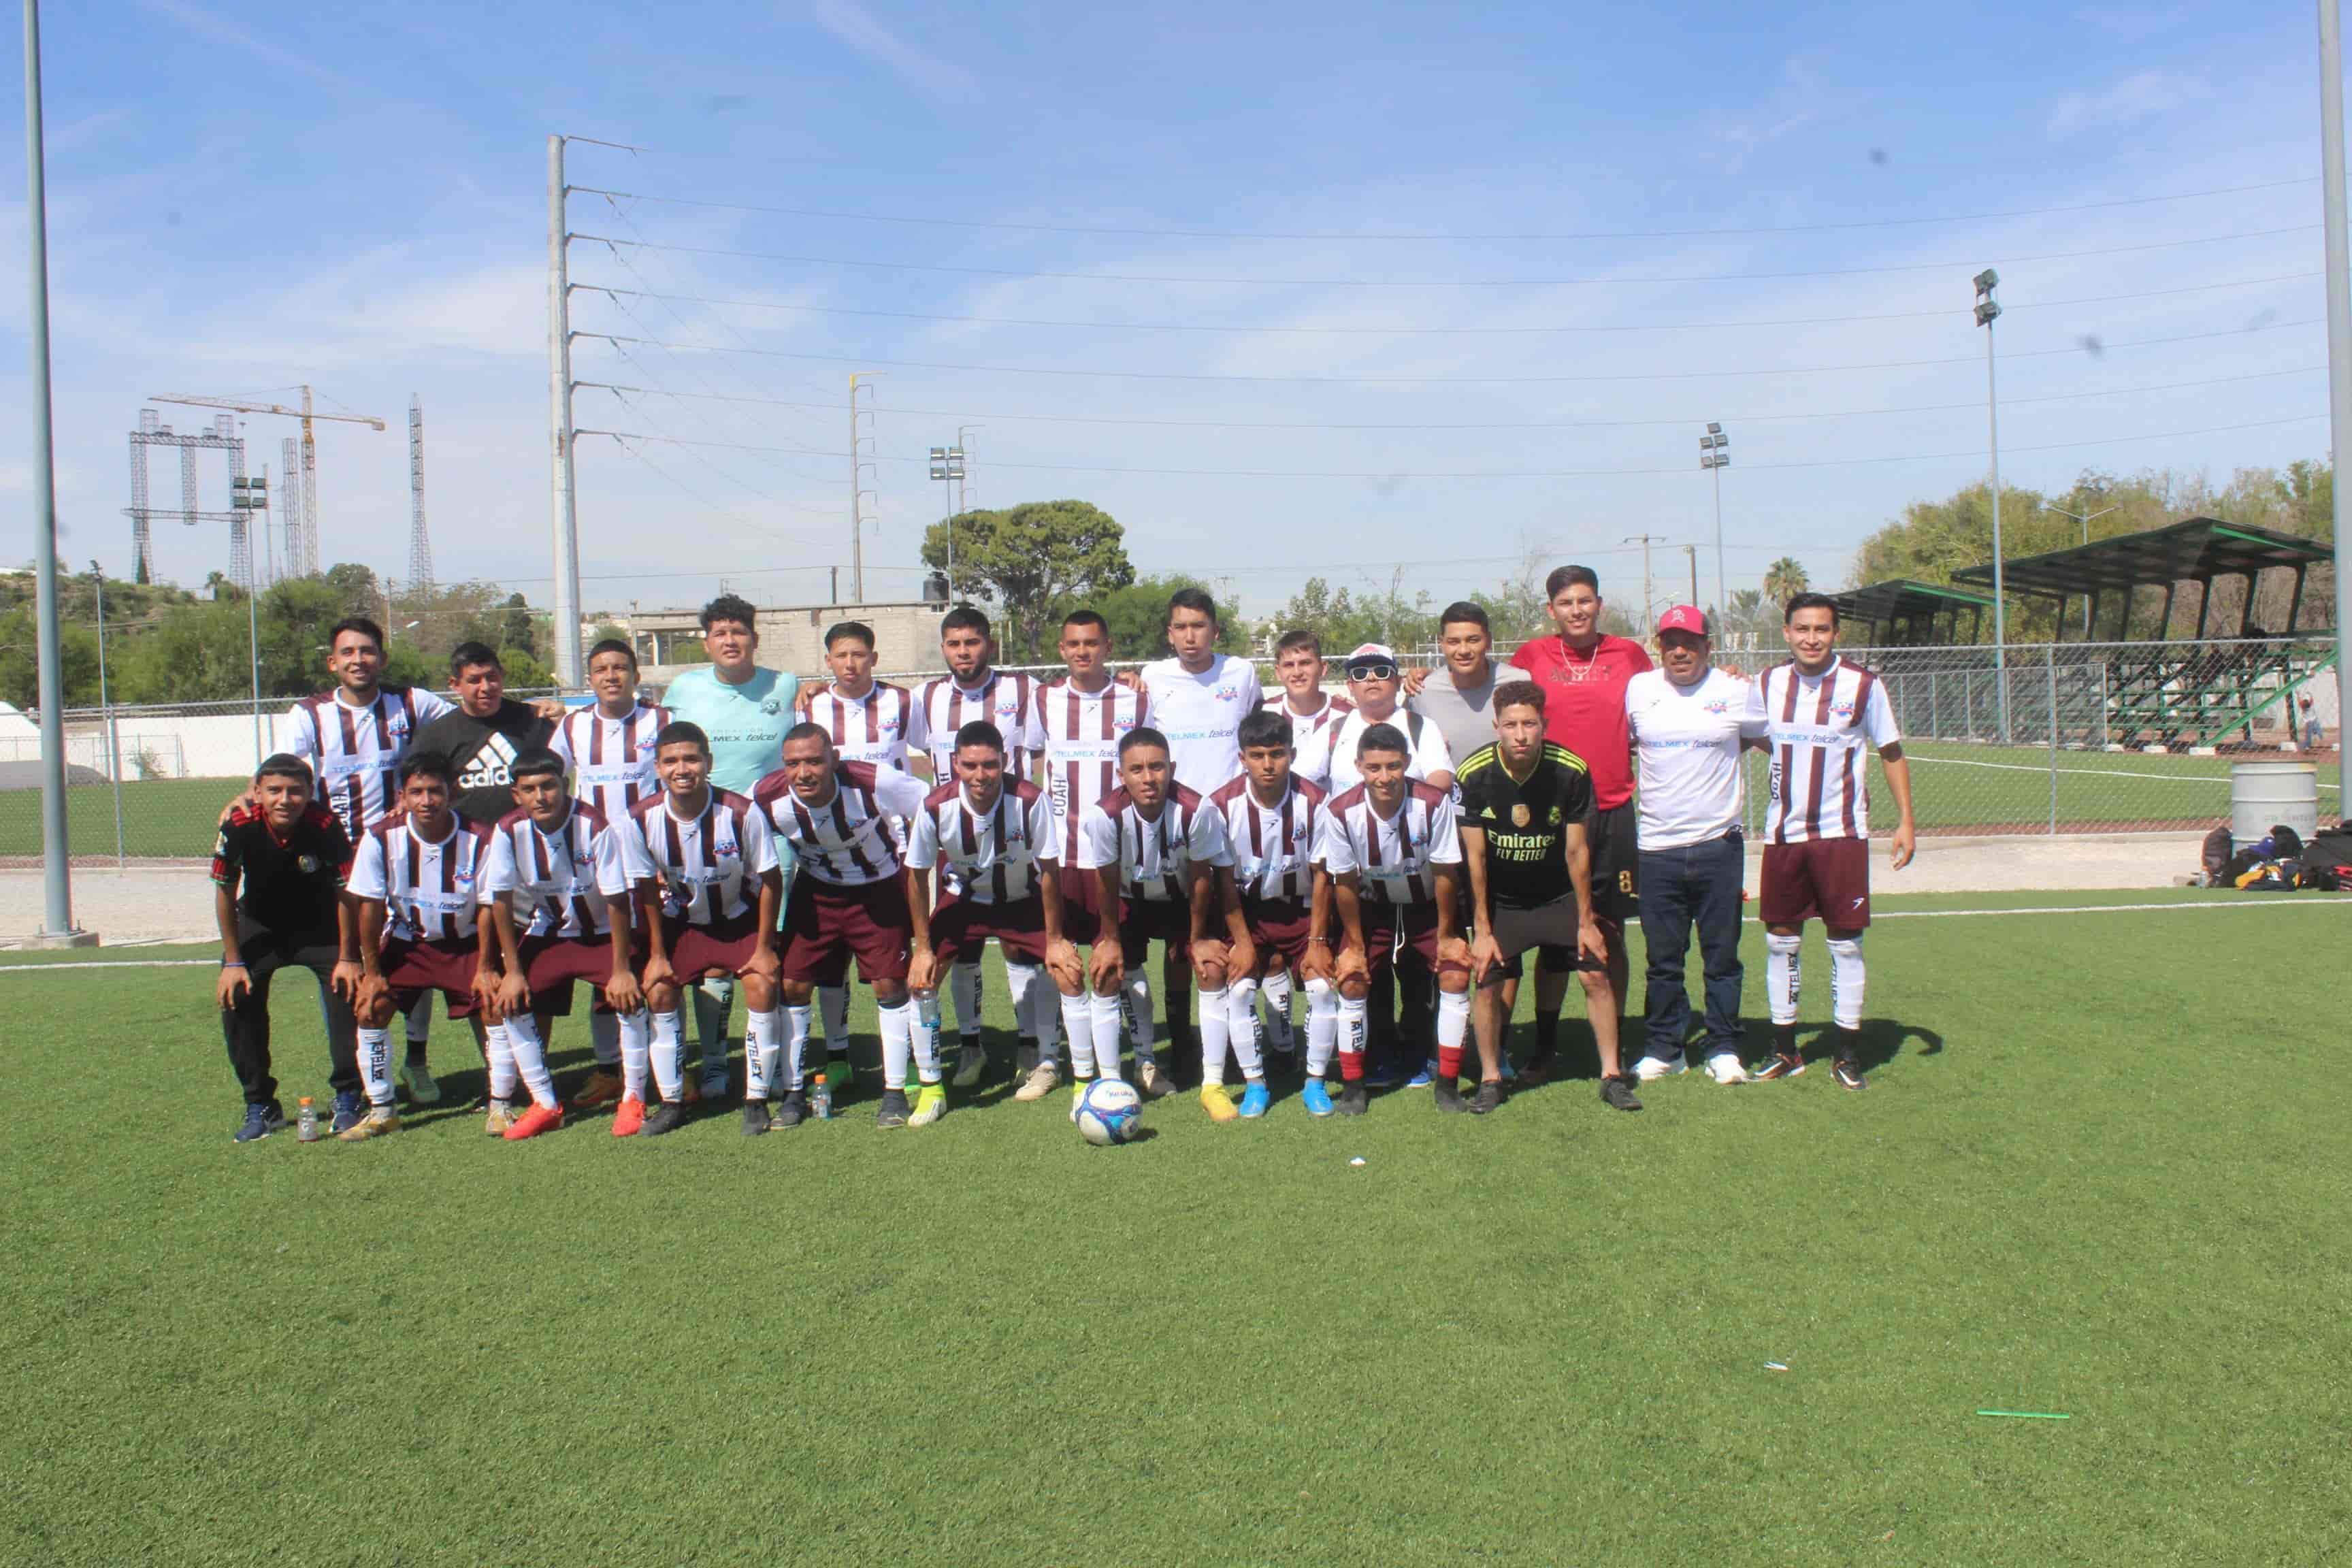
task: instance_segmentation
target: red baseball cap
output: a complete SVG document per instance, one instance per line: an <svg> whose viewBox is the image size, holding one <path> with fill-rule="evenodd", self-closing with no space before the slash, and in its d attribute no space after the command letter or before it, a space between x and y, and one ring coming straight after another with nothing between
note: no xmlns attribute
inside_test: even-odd
<svg viewBox="0 0 2352 1568"><path fill-rule="evenodd" d="M1706 617L1698 608L1686 605L1673 606L1660 617L1655 628L1657 632L1678 631L1705 637L1708 634Z"/></svg>

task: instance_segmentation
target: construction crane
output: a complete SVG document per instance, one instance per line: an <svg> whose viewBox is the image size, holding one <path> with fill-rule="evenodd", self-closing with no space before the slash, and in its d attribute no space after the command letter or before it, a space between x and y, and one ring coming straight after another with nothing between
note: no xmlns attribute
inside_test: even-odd
<svg viewBox="0 0 2352 1568"><path fill-rule="evenodd" d="M301 423L301 452L299 488L290 474L280 481L299 496L299 519L293 507L287 507L289 533L288 552L289 559L299 558L315 569L318 527L313 420L321 419L364 424L380 432L387 428L383 419L366 416L319 413L313 407L313 389L306 384L297 388L302 395L300 407L213 396L155 395L149 401L299 418ZM301 548L295 548L298 531Z"/></svg>

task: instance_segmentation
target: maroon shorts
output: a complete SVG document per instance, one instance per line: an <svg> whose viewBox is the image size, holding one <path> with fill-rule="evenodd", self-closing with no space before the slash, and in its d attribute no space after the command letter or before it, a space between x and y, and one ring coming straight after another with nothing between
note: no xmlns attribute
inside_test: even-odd
<svg viewBox="0 0 2352 1568"><path fill-rule="evenodd" d="M478 949L473 942L414 941L393 938L383 944L379 957L380 971L391 990L395 1011L404 1015L425 992L439 991L445 999L449 1018L467 1018L477 1011L479 1005L472 988L478 965Z"/></svg>
<svg viewBox="0 0 2352 1568"><path fill-rule="evenodd" d="M833 987L845 984L849 960L855 956L862 982L869 986L884 981L904 981L908 972L912 927L902 879L895 877L861 886L846 887L824 883L804 868L793 880L784 919L786 946L781 972L784 981Z"/></svg>
<svg viewBox="0 0 2352 1568"><path fill-rule="evenodd" d="M1259 957L1259 972L1262 976L1278 967L1297 973L1307 953L1311 925L1311 909L1306 901L1294 900L1257 901L1244 899L1242 905L1245 921Z"/></svg>
<svg viewBox="0 0 2352 1568"><path fill-rule="evenodd" d="M960 898L943 891L931 919L930 932L932 948L940 965L950 965L963 959L977 962L987 941L997 940L1008 962L1014 961L1041 965L1046 957L1042 898L1035 895L1006 904L990 904Z"/></svg>
<svg viewBox="0 0 2352 1568"><path fill-rule="evenodd" d="M1192 915L1189 901L1122 898L1119 930L1127 959L1138 963L1149 942L1157 939L1178 950L1188 950L1192 933Z"/></svg>
<svg viewBox="0 0 2352 1568"><path fill-rule="evenodd" d="M570 938L543 935L520 937L518 945L533 1011L558 1016L569 1016L574 982L585 982L594 992L594 1010L608 1013L601 990L613 974L610 935Z"/></svg>
<svg viewBox="0 0 2352 1568"><path fill-rule="evenodd" d="M1417 954L1431 974L1440 973L1437 910L1433 904L1424 903L1397 906L1367 902L1361 907L1369 971L1376 977L1406 952Z"/></svg>
<svg viewBox="0 0 2352 1568"><path fill-rule="evenodd" d="M705 927L662 916L666 948L675 981L683 987L709 976L734 977L740 975L753 955L758 938L756 910L749 910L731 920L715 920Z"/></svg>
<svg viewBox="0 0 2352 1568"><path fill-rule="evenodd" d="M1093 944L1100 935L1100 884L1096 870L1064 864L1057 879L1062 903L1062 927L1065 937L1074 944L1082 947Z"/></svg>
<svg viewBox="0 0 2352 1568"><path fill-rule="evenodd" d="M1842 837L1765 845L1759 885L1759 916L1766 925L1797 925L1809 919L1821 919L1828 928L1861 930L1870 924L1868 844L1864 838Z"/></svg>

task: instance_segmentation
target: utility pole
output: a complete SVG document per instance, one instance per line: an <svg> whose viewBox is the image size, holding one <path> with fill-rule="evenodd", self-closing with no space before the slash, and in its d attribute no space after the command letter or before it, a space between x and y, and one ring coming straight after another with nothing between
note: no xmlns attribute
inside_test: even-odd
<svg viewBox="0 0 2352 1568"><path fill-rule="evenodd" d="M869 382L880 373L851 373L849 395L850 442L848 451L852 472L852 569L853 598L861 606L866 602L863 574L863 521L862 500L866 491L862 482L864 469L875 466L862 458L861 413L871 418L871 409L862 409L858 400L861 390L871 391L870 385L861 387L861 381Z"/></svg>
<svg viewBox="0 0 2352 1568"><path fill-rule="evenodd" d="M2011 739L2006 668L2005 570L2000 514L1995 353L1993 324L2002 310L1993 294L2000 280L1996 270L1988 268L1972 279L1976 291L1975 323L1986 330L1990 500L1993 556L1992 566L1996 634L1995 658L1999 732L2003 744Z"/></svg>
<svg viewBox="0 0 2352 1568"><path fill-rule="evenodd" d="M1698 597L1696 557L1696 544L1686 543L1682 546L1687 555L1689 574L1690 598L1687 602L1694 607L1704 609Z"/></svg>
<svg viewBox="0 0 2352 1568"><path fill-rule="evenodd" d="M2342 49L2338 0L2319 0L2319 16L2326 302L2332 449L2336 462L2352 450L2352 292L2347 292L2347 273L2352 273L2352 258L2347 253ZM2352 731L2352 660L2346 645L2348 626L2352 626L2352 582L2345 571L2347 521L2352 510L2340 486L2334 499L2335 610L2337 658L2339 787L2352 783L2345 766L2352 752L2346 742Z"/></svg>
<svg viewBox="0 0 2352 1568"><path fill-rule="evenodd" d="M1664 536L1645 534L1627 537L1622 542L1642 544L1643 555L1643 592L1640 629L1646 632L1654 621L1651 545L1654 542L1665 542Z"/></svg>
<svg viewBox="0 0 2352 1568"><path fill-rule="evenodd" d="M565 689L578 689L583 683L578 548L575 495L574 442L569 298L564 136L552 133L548 139L550 360L551 447L551 525L554 538L553 650L557 682Z"/></svg>

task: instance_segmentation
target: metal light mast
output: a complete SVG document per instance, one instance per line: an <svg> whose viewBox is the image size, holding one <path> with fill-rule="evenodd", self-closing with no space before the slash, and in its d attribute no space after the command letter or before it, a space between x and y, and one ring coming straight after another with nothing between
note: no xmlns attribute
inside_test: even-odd
<svg viewBox="0 0 2352 1568"><path fill-rule="evenodd" d="M409 592L430 594L435 581L424 498L423 419L420 398L413 394L409 413L410 475L412 496L412 519L407 573Z"/></svg>

